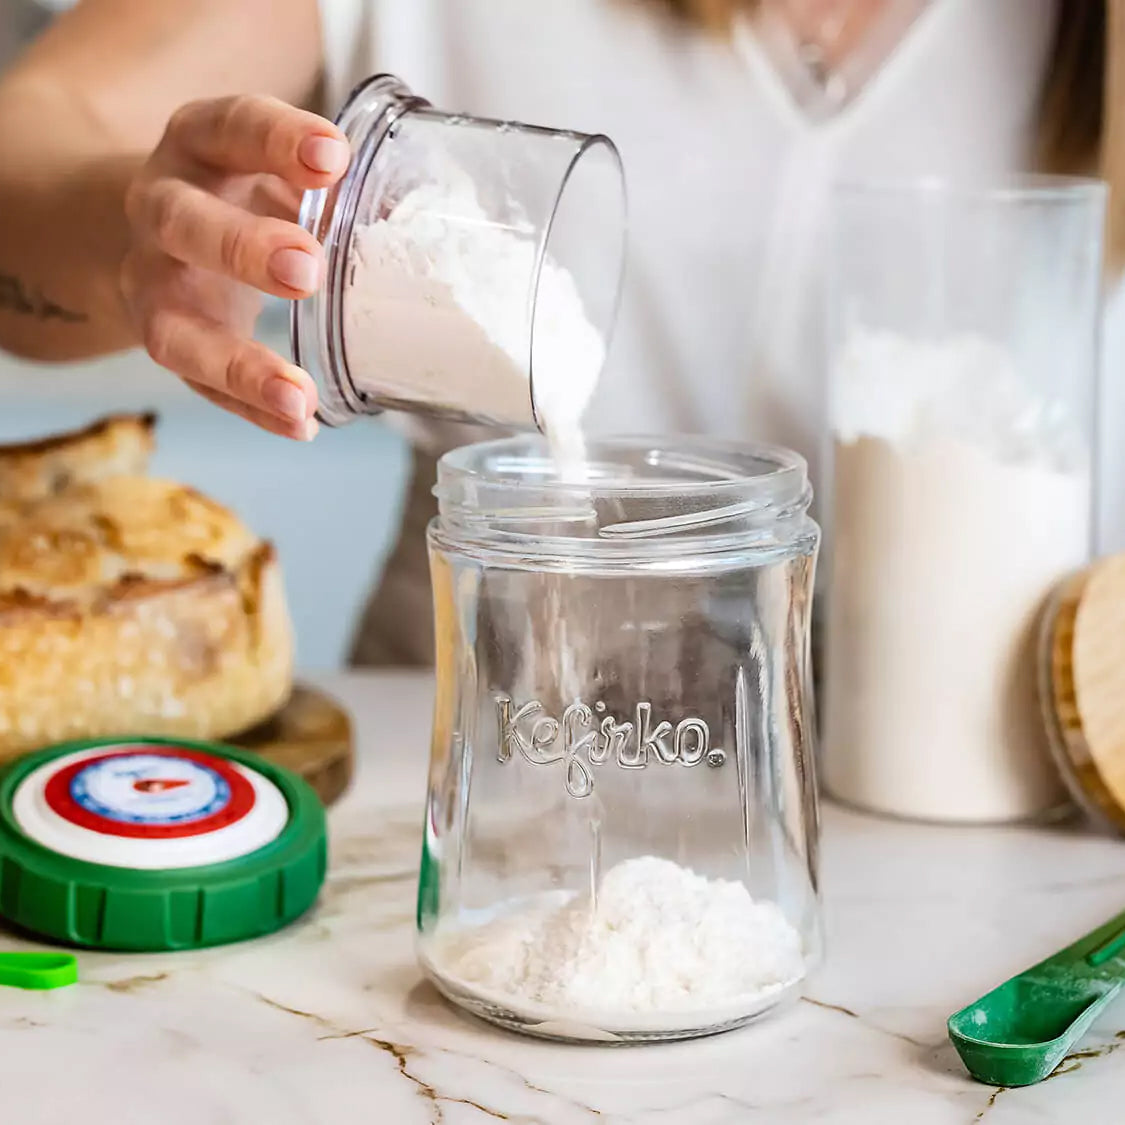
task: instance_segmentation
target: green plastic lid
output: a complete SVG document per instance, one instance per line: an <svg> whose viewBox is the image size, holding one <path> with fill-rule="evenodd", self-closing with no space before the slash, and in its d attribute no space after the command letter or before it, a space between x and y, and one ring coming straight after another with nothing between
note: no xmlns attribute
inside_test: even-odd
<svg viewBox="0 0 1125 1125"><path fill-rule="evenodd" d="M183 950L236 941L272 933L297 918L314 903L328 865L325 820L320 800L304 780L245 751L204 742L142 738L75 742L32 754L0 772L0 918L41 937L73 945L129 951Z"/></svg>

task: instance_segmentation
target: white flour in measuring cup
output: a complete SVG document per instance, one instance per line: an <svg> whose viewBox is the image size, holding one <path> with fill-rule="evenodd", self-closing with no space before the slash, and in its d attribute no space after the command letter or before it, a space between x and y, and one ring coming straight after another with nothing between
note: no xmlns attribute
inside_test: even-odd
<svg viewBox="0 0 1125 1125"><path fill-rule="evenodd" d="M561 479L580 482L586 478L586 449L581 422L605 363L606 342L589 318L572 274L545 254L534 295L534 365L529 345L528 322L539 244L532 227L505 226L490 219L481 205L471 176L441 153L431 152L426 159L427 179L406 189L381 219L356 228L344 301L349 367L356 382L411 401L469 402L485 416L510 417L528 409L533 378L535 407ZM551 670L567 699L582 690L586 658L581 641L581 620L572 625L563 611L558 580L546 580L540 597L528 615L524 646L528 668Z"/></svg>
<svg viewBox="0 0 1125 1125"><path fill-rule="evenodd" d="M345 297L345 321L349 366L357 382L409 400L445 403L452 399L474 403L483 415L510 417L529 402L530 356L528 334L529 289L539 248L531 230L499 225L486 217L470 178L461 169L444 162L432 180L407 191L384 218L356 229ZM547 257L542 264L535 300L534 383L536 410L561 470L573 478L586 461L580 420L593 394L605 360L606 343L587 315L571 272Z"/></svg>
<svg viewBox="0 0 1125 1125"><path fill-rule="evenodd" d="M1056 580L1085 561L1089 548L1091 493L1088 455L1069 420L1023 382L1012 356L999 345L975 336L922 343L885 332L857 331L845 342L835 377L833 539L828 611L824 764L827 788L838 798L872 810L933 820L999 821L1023 819L1050 810L1063 796L1048 754L1036 696L1036 621L1043 603Z"/></svg>

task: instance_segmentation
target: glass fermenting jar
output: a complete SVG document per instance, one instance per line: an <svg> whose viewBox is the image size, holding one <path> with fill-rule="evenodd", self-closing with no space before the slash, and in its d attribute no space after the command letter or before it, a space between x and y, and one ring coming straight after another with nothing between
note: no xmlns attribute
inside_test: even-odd
<svg viewBox="0 0 1125 1125"><path fill-rule="evenodd" d="M441 460L437 490L440 513L429 532L436 624L437 691L417 922L419 956L427 976L454 1002L500 1025L544 1037L609 1042L690 1037L735 1027L797 992L821 945L816 869L818 830L808 625L819 530L808 514L810 491L803 459L786 450L684 438L608 439L592 443L584 480L561 479L542 439L526 436L461 448Z"/></svg>

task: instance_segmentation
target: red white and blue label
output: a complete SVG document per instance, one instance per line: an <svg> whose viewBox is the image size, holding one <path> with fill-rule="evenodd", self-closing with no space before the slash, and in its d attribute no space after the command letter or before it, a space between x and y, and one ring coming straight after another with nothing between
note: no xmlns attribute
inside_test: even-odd
<svg viewBox="0 0 1125 1125"><path fill-rule="evenodd" d="M32 839L60 853L91 862L148 869L191 866L220 862L251 853L277 837L288 821L288 808L282 793L265 776L234 761L193 748L140 743L88 749L46 763L23 780L13 800L13 811L22 828Z"/></svg>
<svg viewBox="0 0 1125 1125"><path fill-rule="evenodd" d="M73 764L52 774L45 791L47 805L63 819L95 831L136 837L163 838L201 834L236 822L252 810L255 800L254 788L227 760L181 748L142 748L115 751Z"/></svg>

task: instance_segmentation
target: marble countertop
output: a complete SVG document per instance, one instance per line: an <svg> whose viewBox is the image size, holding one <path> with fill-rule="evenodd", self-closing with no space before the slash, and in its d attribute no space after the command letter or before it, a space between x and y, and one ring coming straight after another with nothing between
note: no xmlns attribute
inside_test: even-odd
<svg viewBox="0 0 1125 1125"><path fill-rule="evenodd" d="M322 677L355 714L362 753L357 782L331 816L333 865L318 909L290 930L266 940L196 953L138 956L81 953L82 983L52 994L0 990L0 1121L5 1125L477 1125L497 1121L551 1125L715 1125L748 1122L871 1125L1008 1125L1015 1122L1108 1125L1125 1117L1125 1006L1115 1007L1052 1079L1027 1090L997 1090L968 1080L945 1036L945 1017L978 994L1125 907L1125 845L1078 831L947 829L891 823L826 808L823 876L830 948L827 962L796 1006L743 1030L692 1043L613 1049L553 1045L498 1032L450 1009L421 980L412 955L413 898L427 755L430 685L424 676ZM0 932L0 950L25 947L16 937Z"/></svg>

